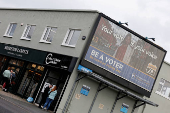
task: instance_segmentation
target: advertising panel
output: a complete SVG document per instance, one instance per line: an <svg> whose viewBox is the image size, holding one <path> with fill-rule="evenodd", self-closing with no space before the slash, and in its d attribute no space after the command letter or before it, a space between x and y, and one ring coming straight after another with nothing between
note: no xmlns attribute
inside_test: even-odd
<svg viewBox="0 0 170 113"><path fill-rule="evenodd" d="M89 62L95 65L101 69L103 69L113 74L112 76L117 76L147 91L151 92L157 75L165 55L165 51L163 51L149 43L143 40L137 36L133 34L119 26L114 23L103 17L101 17L94 35L86 54L85 55L84 60Z"/></svg>

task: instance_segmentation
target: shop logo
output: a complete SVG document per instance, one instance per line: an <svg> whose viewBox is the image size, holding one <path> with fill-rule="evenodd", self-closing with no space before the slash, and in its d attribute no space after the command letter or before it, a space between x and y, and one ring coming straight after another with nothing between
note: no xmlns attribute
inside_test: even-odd
<svg viewBox="0 0 170 113"><path fill-rule="evenodd" d="M50 53L49 53L46 58L46 59L45 63L48 64L56 64L61 62L61 60L56 58L53 58L53 55Z"/></svg>

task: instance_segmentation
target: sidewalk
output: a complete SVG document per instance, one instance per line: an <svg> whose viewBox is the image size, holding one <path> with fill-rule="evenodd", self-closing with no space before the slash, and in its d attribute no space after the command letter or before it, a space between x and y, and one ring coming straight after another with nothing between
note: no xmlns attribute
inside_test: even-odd
<svg viewBox="0 0 170 113"><path fill-rule="evenodd" d="M24 99L16 95L2 91L1 86L0 88L0 98L5 100L13 104L14 104L22 109L26 110L27 111L30 113L54 113L51 111L46 111L42 109L38 108L38 106L36 104L27 102L26 99Z"/></svg>

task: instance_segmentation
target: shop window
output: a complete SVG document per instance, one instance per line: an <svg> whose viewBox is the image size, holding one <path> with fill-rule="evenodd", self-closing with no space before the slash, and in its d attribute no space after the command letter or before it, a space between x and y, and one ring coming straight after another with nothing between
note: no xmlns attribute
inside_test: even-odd
<svg viewBox="0 0 170 113"><path fill-rule="evenodd" d="M18 23L10 23L8 27L4 36L11 37L12 37L16 28L17 24Z"/></svg>
<svg viewBox="0 0 170 113"><path fill-rule="evenodd" d="M157 89L156 93L170 100L169 93L170 95L170 82L164 79L161 79L159 83L158 89Z"/></svg>
<svg viewBox="0 0 170 113"><path fill-rule="evenodd" d="M73 47L75 47L81 32L81 30L75 29L69 29L69 31L68 31L64 40L62 44L63 45Z"/></svg>
<svg viewBox="0 0 170 113"><path fill-rule="evenodd" d="M38 71L42 71L43 73L44 69L44 66L40 66L40 65L29 63L27 67L28 69L32 69Z"/></svg>
<svg viewBox="0 0 170 113"><path fill-rule="evenodd" d="M11 59L9 63L15 65L22 67L24 65L24 61L22 61L15 59Z"/></svg>
<svg viewBox="0 0 170 113"><path fill-rule="evenodd" d="M30 96L33 96L35 94L36 88L39 82L41 77L44 70L44 67L36 64L30 63L29 63L27 67L27 69L22 80L21 84L19 88L18 93L24 97L27 98Z"/></svg>
<svg viewBox="0 0 170 113"><path fill-rule="evenodd" d="M21 38L22 39L31 40L31 38L35 29L36 26L34 25L30 25L28 24L25 29Z"/></svg>
<svg viewBox="0 0 170 113"><path fill-rule="evenodd" d="M1 72L5 62L7 58L3 56L0 55L0 72Z"/></svg>
<svg viewBox="0 0 170 113"><path fill-rule="evenodd" d="M49 43L51 43L54 36L56 32L57 28L55 27L46 27L46 29L45 29L41 39L40 42Z"/></svg>

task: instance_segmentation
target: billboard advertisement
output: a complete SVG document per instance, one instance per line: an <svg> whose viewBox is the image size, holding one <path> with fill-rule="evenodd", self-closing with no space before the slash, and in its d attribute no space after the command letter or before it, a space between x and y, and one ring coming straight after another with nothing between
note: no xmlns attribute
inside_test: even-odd
<svg viewBox="0 0 170 113"><path fill-rule="evenodd" d="M156 47L152 44L149 43L119 26L117 25L113 22L103 17L101 17L95 32L92 39L90 43L90 45L84 58L85 61L89 62L103 70L108 71L106 72L112 73L112 76L116 76L135 85L136 86L141 88L145 90L146 91L151 92L153 86L161 65L166 53L165 51L161 50L157 47Z"/></svg>

